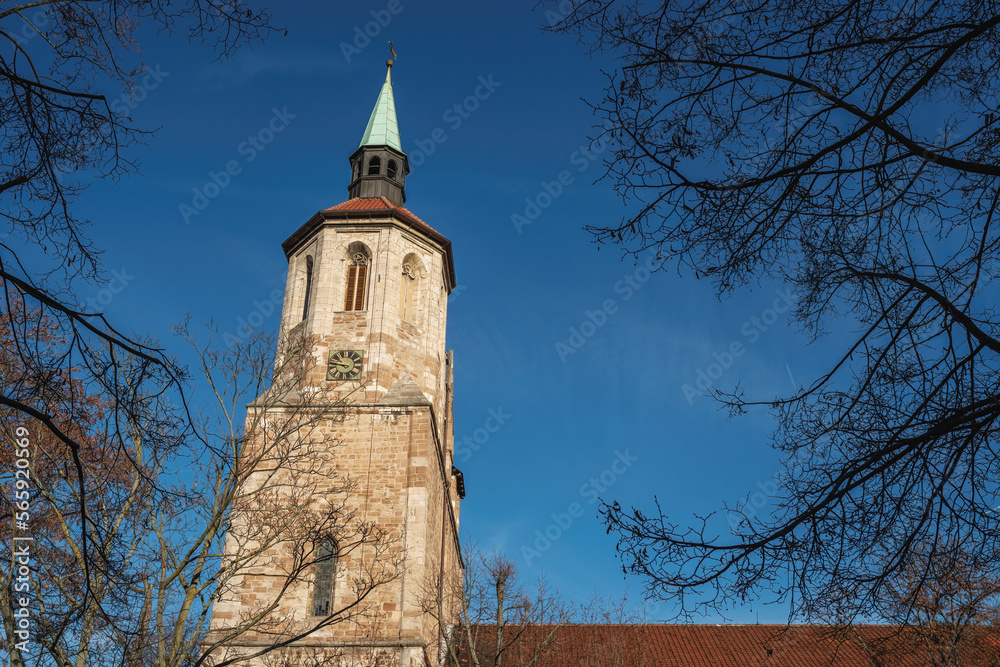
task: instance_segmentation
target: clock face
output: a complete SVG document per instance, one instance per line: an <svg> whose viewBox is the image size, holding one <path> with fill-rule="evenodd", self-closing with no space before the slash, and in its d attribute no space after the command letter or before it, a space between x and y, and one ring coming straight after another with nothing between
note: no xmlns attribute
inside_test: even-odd
<svg viewBox="0 0 1000 667"><path fill-rule="evenodd" d="M330 350L329 354L327 374L326 379L335 381L352 380L360 380L363 363L363 351L357 350Z"/></svg>

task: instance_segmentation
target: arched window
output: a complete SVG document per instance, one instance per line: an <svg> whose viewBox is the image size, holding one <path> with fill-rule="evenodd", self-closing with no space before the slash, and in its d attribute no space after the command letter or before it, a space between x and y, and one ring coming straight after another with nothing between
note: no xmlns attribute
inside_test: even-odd
<svg viewBox="0 0 1000 667"><path fill-rule="evenodd" d="M348 249L349 264L348 269L344 311L359 311L364 310L365 306L367 271L370 255L363 243L355 242L350 245Z"/></svg>
<svg viewBox="0 0 1000 667"><path fill-rule="evenodd" d="M397 163L393 160L389 160L387 164L387 174L389 178L395 180L397 173Z"/></svg>
<svg viewBox="0 0 1000 667"><path fill-rule="evenodd" d="M381 159L377 156L373 156L370 160L368 164L368 168L367 175L371 176L380 174L381 166Z"/></svg>
<svg viewBox="0 0 1000 667"><path fill-rule="evenodd" d="M308 314L312 290L313 272L313 260L312 256L306 256L306 265L305 288L303 308L302 319L305 320Z"/></svg>
<svg viewBox="0 0 1000 667"><path fill-rule="evenodd" d="M400 292L401 296L400 303L400 318L416 325L416 313L417 295L419 291L421 268L420 261L416 254L411 253L404 256L402 267L402 282Z"/></svg>
<svg viewBox="0 0 1000 667"><path fill-rule="evenodd" d="M331 612L337 556L337 544L330 536L320 540L316 545L312 602L312 615L317 616L328 616Z"/></svg>

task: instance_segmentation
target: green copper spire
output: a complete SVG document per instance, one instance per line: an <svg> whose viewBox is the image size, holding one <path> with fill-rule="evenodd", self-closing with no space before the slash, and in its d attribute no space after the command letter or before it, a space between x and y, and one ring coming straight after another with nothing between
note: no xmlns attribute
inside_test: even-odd
<svg viewBox="0 0 1000 667"><path fill-rule="evenodd" d="M385 80L361 141L360 146L388 146L402 152L401 144L391 83L391 63Z"/></svg>
<svg viewBox="0 0 1000 667"><path fill-rule="evenodd" d="M349 198L369 199L383 197L399 207L405 203L405 179L410 170L407 157L402 151L389 70L369 120L360 145L350 157L352 179L348 187ZM394 63L390 59L386 64L390 69Z"/></svg>

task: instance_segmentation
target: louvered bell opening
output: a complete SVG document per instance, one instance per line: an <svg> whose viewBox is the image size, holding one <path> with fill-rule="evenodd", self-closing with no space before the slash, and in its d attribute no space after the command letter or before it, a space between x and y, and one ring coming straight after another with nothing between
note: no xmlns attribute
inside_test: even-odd
<svg viewBox="0 0 1000 667"><path fill-rule="evenodd" d="M364 302L366 279L366 274L367 266L355 266L357 279L354 291L354 306L352 310L359 311L364 309Z"/></svg>
<svg viewBox="0 0 1000 667"><path fill-rule="evenodd" d="M363 265L356 265L348 267L348 274L346 294L344 311L358 311L363 310L364 306L365 286L367 267Z"/></svg>
<svg viewBox="0 0 1000 667"><path fill-rule="evenodd" d="M357 277L357 266L349 266L348 272L345 305L344 310L349 311L353 310L354 299L355 295L355 288Z"/></svg>

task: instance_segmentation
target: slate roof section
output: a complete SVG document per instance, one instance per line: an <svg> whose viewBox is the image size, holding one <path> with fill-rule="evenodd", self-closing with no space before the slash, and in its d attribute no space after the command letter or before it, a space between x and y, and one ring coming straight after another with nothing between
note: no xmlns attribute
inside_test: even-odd
<svg viewBox="0 0 1000 667"><path fill-rule="evenodd" d="M391 83L391 67L387 72L386 78L381 90L361 141L360 146L388 146L397 150L402 153L401 143Z"/></svg>

